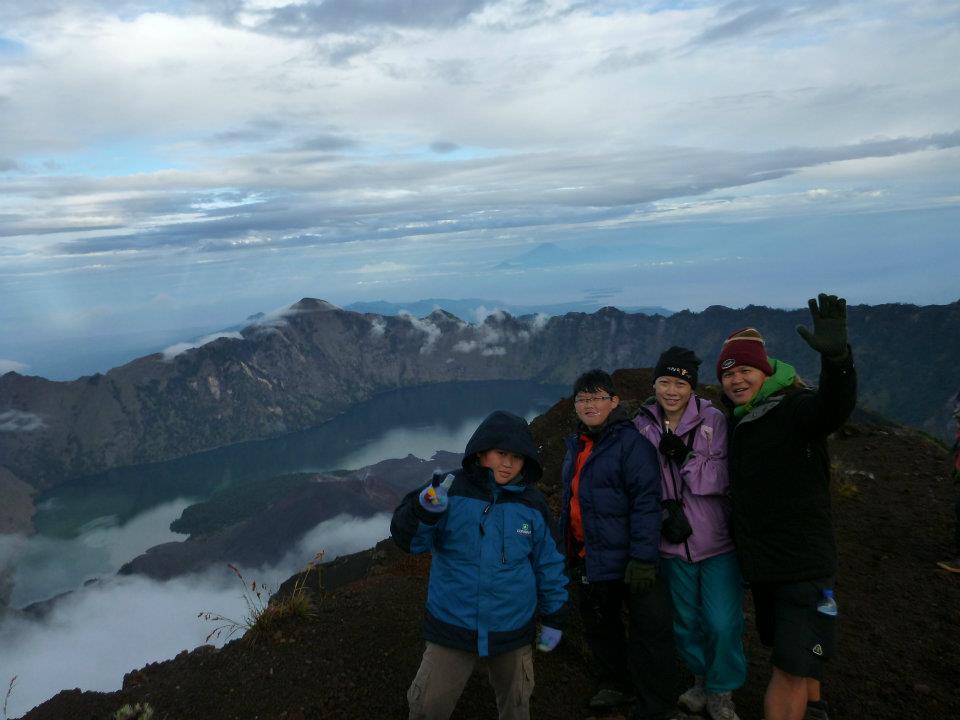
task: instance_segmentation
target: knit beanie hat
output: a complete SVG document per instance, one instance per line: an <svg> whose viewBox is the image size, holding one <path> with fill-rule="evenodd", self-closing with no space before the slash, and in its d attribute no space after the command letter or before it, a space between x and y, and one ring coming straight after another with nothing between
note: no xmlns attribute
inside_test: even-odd
<svg viewBox="0 0 960 720"><path fill-rule="evenodd" d="M718 379L721 379L724 371L737 366L744 365L756 368L768 376L774 375L774 371L769 362L764 341L758 330L749 327L735 331L724 342L716 367Z"/></svg>
<svg viewBox="0 0 960 720"><path fill-rule="evenodd" d="M676 377L689 383L692 388L696 388L698 381L698 368L701 363L700 359L696 357L695 353L689 349L677 346L672 346L661 354L654 369L654 380L664 376Z"/></svg>

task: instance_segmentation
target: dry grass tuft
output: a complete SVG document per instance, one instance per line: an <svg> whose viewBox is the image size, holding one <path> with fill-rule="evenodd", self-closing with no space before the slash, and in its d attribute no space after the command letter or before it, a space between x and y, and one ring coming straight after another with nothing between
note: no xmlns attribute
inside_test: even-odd
<svg viewBox="0 0 960 720"><path fill-rule="evenodd" d="M315 598L306 590L306 583L311 571L320 574L324 551L320 551L305 567L303 573L290 593L282 597L273 596L266 586L253 581L249 585L236 566L227 564L244 588L243 598L248 612L240 619L231 618L218 613L205 611L199 613L198 617L218 625L206 636L206 641L213 639L228 639L241 630L244 640L253 644L271 637L279 627L292 619L307 620L316 616Z"/></svg>

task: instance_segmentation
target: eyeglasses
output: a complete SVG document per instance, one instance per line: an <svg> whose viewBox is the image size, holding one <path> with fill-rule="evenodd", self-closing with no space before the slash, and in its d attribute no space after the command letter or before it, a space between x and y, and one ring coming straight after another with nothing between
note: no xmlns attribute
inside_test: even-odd
<svg viewBox="0 0 960 720"><path fill-rule="evenodd" d="M600 402L612 400L612 396L607 395L607 396L579 397L574 399L575 406L576 405L598 404Z"/></svg>

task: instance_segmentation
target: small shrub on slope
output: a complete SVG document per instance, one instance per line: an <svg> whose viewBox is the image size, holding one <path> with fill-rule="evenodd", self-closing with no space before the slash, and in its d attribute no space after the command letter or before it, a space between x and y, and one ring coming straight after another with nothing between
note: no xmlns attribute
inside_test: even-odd
<svg viewBox="0 0 960 720"><path fill-rule="evenodd" d="M218 613L205 611L198 614L198 617L218 625L207 635L206 640L223 638L228 639L239 631L243 631L243 639L253 644L269 637L280 625L291 619L305 620L315 616L316 610L313 597L307 592L306 585L310 572L315 571L319 574L324 553L321 551L307 564L302 575L296 582L292 591L283 597L273 597L267 586L251 581L249 585L236 566L227 564L240 581L244 589L243 597L247 612L241 619L234 619Z"/></svg>
<svg viewBox="0 0 960 720"><path fill-rule="evenodd" d="M148 703L142 704L138 703L132 706L129 704L123 706L114 713L112 720L153 720L155 715L152 706Z"/></svg>

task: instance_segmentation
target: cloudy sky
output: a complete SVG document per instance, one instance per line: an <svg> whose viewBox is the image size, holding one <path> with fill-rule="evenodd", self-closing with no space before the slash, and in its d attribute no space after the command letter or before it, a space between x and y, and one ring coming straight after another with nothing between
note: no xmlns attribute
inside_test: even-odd
<svg viewBox="0 0 960 720"><path fill-rule="evenodd" d="M733 0L729 2L582 0L35 0L0 3L0 364L30 373L30 349L91 337L202 328L206 333L311 295L342 305L356 300L479 297L526 304L597 298L597 303L699 309L712 304L799 307L816 291L829 288L856 302L946 303L958 299L960 198L960 5L950 0Z"/></svg>

